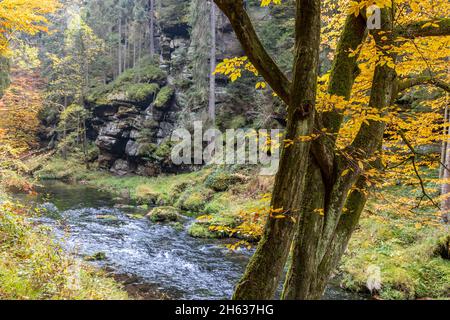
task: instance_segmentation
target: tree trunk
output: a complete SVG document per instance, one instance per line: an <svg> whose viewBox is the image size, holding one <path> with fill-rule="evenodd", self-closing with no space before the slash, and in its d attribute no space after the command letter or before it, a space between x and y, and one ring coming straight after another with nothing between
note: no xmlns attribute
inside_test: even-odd
<svg viewBox="0 0 450 320"><path fill-rule="evenodd" d="M67 160L67 149L66 145L67 129L67 125L65 120L64 122L63 131L63 135L64 145L62 151L62 156L64 160ZM64 96L63 113L67 109L68 101L67 96Z"/></svg>
<svg viewBox="0 0 450 320"><path fill-rule="evenodd" d="M448 216L450 209L450 169L449 171L450 165L450 144L447 137L450 133L450 127L446 127L449 125L449 114L448 107L446 107L445 110L444 125L446 125L444 128L444 132L446 136L442 144L441 161L442 162L441 167L441 179L444 180L441 186L441 194L443 198L441 205L442 216L444 221L448 223Z"/></svg>
<svg viewBox="0 0 450 320"><path fill-rule="evenodd" d="M274 209L283 209L286 219L277 219L269 217L263 236L254 255L251 260L243 277L238 284L233 298L241 300L254 299L272 299L279 284L287 258L302 200L305 183L305 178L310 148L310 142L300 142L283 149L279 170L276 177L271 206ZM319 61L320 27L320 0L298 0L297 5L296 38L295 58L293 72L293 79L288 110L288 123L286 131L286 138L295 141L297 137L308 136L312 133L315 116L315 107L317 80Z"/></svg>
<svg viewBox="0 0 450 320"><path fill-rule="evenodd" d="M150 16L149 26L150 50L150 55L153 57L155 54L155 41L154 43L155 35L154 29L155 25L155 6L154 1L156 0L149 0L149 4L150 10L149 14Z"/></svg>
<svg viewBox="0 0 450 320"><path fill-rule="evenodd" d="M216 78L214 73L216 68L216 21L217 17L216 12L216 7L215 3L211 0L210 17L210 26L211 40L210 47L211 45L210 56L210 68L209 83L210 87L209 90L209 102L208 113L211 124L214 128L216 121Z"/></svg>
<svg viewBox="0 0 450 320"><path fill-rule="evenodd" d="M119 76L122 72L122 18L119 18L118 31L118 74Z"/></svg>
<svg viewBox="0 0 450 320"><path fill-rule="evenodd" d="M350 94L356 74L357 66L357 56L353 57L349 57L348 52L355 49L362 43L365 38L366 23L362 17L355 17L351 14L346 22L343 35L340 39L330 81L329 93L349 98ZM283 258L285 258L291 244L290 237L293 232L291 223L282 225L279 221L274 228L274 222L268 224L263 239L268 238L275 238L279 241L272 240L270 250L283 253ZM322 180L317 180L319 168L318 164L314 158L310 156L306 186L311 186L317 191L315 200L311 198L312 193L309 189L302 207L309 203L313 204L321 201L323 197L324 187ZM285 260L275 264L268 263L267 267L270 274L281 274L285 264ZM324 120L328 120L329 123L333 123L338 131L343 117L339 114L326 114ZM271 287L273 291L262 297L264 299L268 299L272 298L278 284ZM266 285L263 282L253 284L254 290L256 292ZM260 255L269 255L271 254L263 251L270 246L266 245L256 252ZM252 259L254 260L269 261L273 258L270 256L266 259L261 257ZM249 272L258 272L256 268L250 269L249 265ZM320 216L316 213L315 217ZM338 120L334 120L337 116Z"/></svg>
<svg viewBox="0 0 450 320"><path fill-rule="evenodd" d="M364 177L360 174L364 171L359 164L362 159L369 159L381 146L385 126L385 122L369 120L367 123L363 123L355 139L347 152L351 154L355 154L355 158L336 154L334 157L333 174L329 177L324 176L319 166L312 161L309 185L316 186L303 205L304 209L298 227L294 244L292 264L287 277L283 294L283 298L300 300L321 298L331 275L337 266L345 250L367 200ZM390 104L395 92L396 76L395 71L387 65L378 65L375 70L369 105L381 111ZM384 15L385 30L389 30L390 24L390 13L385 10ZM382 53L394 59L387 51Z"/></svg>
<svg viewBox="0 0 450 320"><path fill-rule="evenodd" d="M445 107L443 122L444 127L443 132L444 138L441 145L441 158L440 156L441 161L439 177L439 179L443 179L445 168L446 167L442 164L445 164L448 139L446 138L448 135L449 130L448 123L449 125L448 112L448 106ZM441 188L441 190L441 196L443 193Z"/></svg>
<svg viewBox="0 0 450 320"><path fill-rule="evenodd" d="M126 71L127 69L128 51L129 39L129 34L128 21L127 19L125 20L124 31L125 42L124 46L123 63L123 69L121 70Z"/></svg>

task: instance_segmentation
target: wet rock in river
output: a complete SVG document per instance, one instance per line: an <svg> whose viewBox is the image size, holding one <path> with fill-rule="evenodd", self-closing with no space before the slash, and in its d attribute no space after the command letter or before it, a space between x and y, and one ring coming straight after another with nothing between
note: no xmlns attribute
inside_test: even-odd
<svg viewBox="0 0 450 320"><path fill-rule="evenodd" d="M181 216L176 208L168 206L164 207L158 207L153 209L147 216L147 218L154 222L175 222L181 220Z"/></svg>

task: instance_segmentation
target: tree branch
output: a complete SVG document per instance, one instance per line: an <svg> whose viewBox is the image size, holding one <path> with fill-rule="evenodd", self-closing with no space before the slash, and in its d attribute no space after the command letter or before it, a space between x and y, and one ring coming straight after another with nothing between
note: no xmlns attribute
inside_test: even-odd
<svg viewBox="0 0 450 320"><path fill-rule="evenodd" d="M446 18L438 21L428 21L414 22L409 24L397 26L394 30L394 37L401 37L405 38L412 39L419 37L423 37L440 36L450 35L450 18ZM431 23L439 25L439 27L431 26L422 27L428 23Z"/></svg>
<svg viewBox="0 0 450 320"><path fill-rule="evenodd" d="M415 86L428 84L429 85L433 85L448 92L450 92L450 84L438 79L436 79L430 76L420 76L422 77L412 78L408 78L402 79L398 81L398 91L401 92L405 90Z"/></svg>
<svg viewBox="0 0 450 320"><path fill-rule="evenodd" d="M243 0L213 0L228 18L239 40L249 59L258 71L268 83L275 92L286 104L290 105L290 82L275 62L267 52L259 39L250 18L244 8Z"/></svg>

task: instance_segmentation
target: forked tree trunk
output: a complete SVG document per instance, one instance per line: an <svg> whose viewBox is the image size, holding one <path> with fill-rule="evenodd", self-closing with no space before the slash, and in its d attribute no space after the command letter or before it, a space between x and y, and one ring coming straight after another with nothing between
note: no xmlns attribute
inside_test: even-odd
<svg viewBox="0 0 450 320"><path fill-rule="evenodd" d="M337 156L332 181L327 180L322 174L319 167L312 162L310 169L308 184L314 186L304 204L301 218L293 247L293 261L287 277L283 294L283 298L300 300L313 299L320 299L323 295L330 276L337 266L347 246L367 199L365 180L358 165L358 160L347 159ZM377 68L372 89L371 106L383 107L389 105L392 95L395 76L395 71L385 66ZM354 144L355 149L364 149L362 157L366 159L374 154L382 140L385 125L381 122L373 122L362 129ZM352 168L348 174L343 175L344 171ZM363 142L371 144L363 148ZM369 136L372 137L373 142L368 142Z"/></svg>
<svg viewBox="0 0 450 320"><path fill-rule="evenodd" d="M329 178L323 175L319 166L315 166L311 160L309 179L308 184L316 186L303 205L303 210L293 247L293 261L287 277L283 294L283 298L300 300L311 299L320 299L323 295L332 272L335 270L347 246L367 199L365 180L361 174L363 169L359 163L364 159L370 159L376 151L380 150L385 126L384 122L371 120L362 124L355 139L345 153L334 155L333 173ZM391 104L395 91L396 75L394 70L387 65L378 65L375 70L369 105L381 111ZM385 32L390 29L390 13L384 9L383 19ZM381 44L379 36L375 35L376 42ZM387 51L382 53L394 59ZM344 154L353 154L352 158Z"/></svg>
<svg viewBox="0 0 450 320"><path fill-rule="evenodd" d="M236 291L235 299L254 298L269 299L273 298L279 283L279 276L283 271L291 243L291 238L294 232L294 224L284 221L269 221L262 241L268 241L258 247L257 252L252 258L248 268ZM343 35L340 39L330 81L329 93L347 98L350 94L357 71L357 56L349 57L348 52L357 48L365 38L366 23L362 17L355 17L351 15L346 22ZM320 176L320 168L314 157L309 156L308 172L305 184L308 188L303 203L297 206L302 209L309 206L323 207L322 200L325 187ZM334 128L339 129L342 118L340 114L331 114L324 118ZM251 286L253 293L243 288L247 286ZM267 287L268 278L274 280ZM293 194L299 193L298 188ZM320 216L316 213L315 218ZM283 177L284 180L290 177Z"/></svg>
<svg viewBox="0 0 450 320"><path fill-rule="evenodd" d="M310 148L310 142L296 143L282 151L279 170L276 177L271 206L275 209L283 209L287 218L283 219L269 218L262 238L254 255L251 260L243 277L237 287L233 298L238 300L249 299L272 299L279 284L288 254L303 195ZM319 56L320 32L320 0L297 0L296 39L295 58L293 71L294 75L290 92L290 102L288 106L288 123L286 131L286 139L296 141L298 137L312 135L315 116L315 106Z"/></svg>

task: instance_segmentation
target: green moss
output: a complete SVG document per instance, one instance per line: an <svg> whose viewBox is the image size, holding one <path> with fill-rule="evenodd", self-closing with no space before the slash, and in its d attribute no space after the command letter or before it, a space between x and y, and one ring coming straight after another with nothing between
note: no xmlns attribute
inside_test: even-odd
<svg viewBox="0 0 450 320"><path fill-rule="evenodd" d="M218 236L217 234L210 231L208 226L201 224L200 224L195 223L190 226L188 230L188 234L192 237L197 238L217 238Z"/></svg>
<svg viewBox="0 0 450 320"><path fill-rule="evenodd" d="M128 99L134 101L141 102L145 101L156 94L157 93L159 89L159 85L156 83L152 83L148 84L144 83L140 83L138 84L133 84L123 87L123 88L127 94Z"/></svg>
<svg viewBox="0 0 450 320"><path fill-rule="evenodd" d="M163 83L167 77L166 73L157 66L152 64L144 63L145 61L137 65L137 67L129 69L124 72L119 76L117 78L114 82L114 86L119 87L125 84L132 83L149 83L154 82L159 83Z"/></svg>
<svg viewBox="0 0 450 320"><path fill-rule="evenodd" d="M127 217L131 219L139 220L145 218L145 215L137 213L138 214L127 214Z"/></svg>
<svg viewBox="0 0 450 320"><path fill-rule="evenodd" d="M37 170L34 174L38 179L43 180L63 180L65 181L74 179L74 173L86 170L84 169L82 164L76 161L72 161L72 159L66 160L60 158L56 158L51 161L46 163L41 169Z"/></svg>
<svg viewBox="0 0 450 320"><path fill-rule="evenodd" d="M165 85L167 74L147 59L144 59L134 68L129 69L124 72L112 82L108 84L99 86L90 90L87 95L87 102L99 105L109 104L114 100L128 100L140 103L149 103L151 102L150 98L154 98L159 91L160 85Z"/></svg>
<svg viewBox="0 0 450 320"><path fill-rule="evenodd" d="M168 103L172 98L174 94L174 90L172 87L166 86L167 87L163 87L158 94L154 103L154 107L158 108L162 108L166 107Z"/></svg>
<svg viewBox="0 0 450 320"><path fill-rule="evenodd" d="M183 210L193 213L197 215L203 214L206 205L212 194L206 189L201 188L197 189L193 188L189 188L181 195L176 204L176 206Z"/></svg>
<svg viewBox="0 0 450 320"><path fill-rule="evenodd" d="M160 197L160 194L152 190L153 189L149 186L144 184L137 186L135 190L135 199L140 203L153 205L157 204Z"/></svg>
<svg viewBox="0 0 450 320"><path fill-rule="evenodd" d="M180 216L177 209L173 207L167 206L163 207L159 207L155 208L149 213L147 217L152 221L155 222L175 222L179 221L180 217Z"/></svg>
<svg viewBox="0 0 450 320"><path fill-rule="evenodd" d="M210 188L215 191L220 192L226 191L232 186L239 183L243 183L244 179L241 175L229 173L228 171L218 170L208 176L205 182L206 187Z"/></svg>
<svg viewBox="0 0 450 320"><path fill-rule="evenodd" d="M180 232L184 230L184 225L180 222L174 222L176 223L172 223L171 225L175 230Z"/></svg>
<svg viewBox="0 0 450 320"><path fill-rule="evenodd" d="M388 299L446 298L450 295L450 261L443 259L435 254L437 239L444 230L440 230L433 226L424 226L419 229L415 227L414 219L406 219L387 215L382 218L369 215L362 218L359 229L355 232L350 242L347 253L343 258L341 269L344 273L343 286L349 289L358 291L365 290L368 275L366 271L369 265L379 266L381 273L381 284L382 288L379 293L381 298Z"/></svg>

